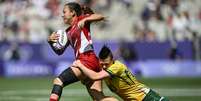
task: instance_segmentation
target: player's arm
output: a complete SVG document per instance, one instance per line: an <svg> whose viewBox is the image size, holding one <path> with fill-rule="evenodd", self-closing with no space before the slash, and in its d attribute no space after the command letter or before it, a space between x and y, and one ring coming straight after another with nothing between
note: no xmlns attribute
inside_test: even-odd
<svg viewBox="0 0 201 101"><path fill-rule="evenodd" d="M55 33L57 32L53 32L48 38L48 42L51 47L56 54L59 55L63 54L64 51L66 47L62 49L55 49L57 48L53 47L53 43L57 42L59 36Z"/></svg>
<svg viewBox="0 0 201 101"><path fill-rule="evenodd" d="M77 67L87 76L91 79L94 80L99 80L103 79L107 77L110 77L110 74L106 71L102 69L100 72L96 72L92 70L91 70L86 67L78 60L74 62L73 65L73 66Z"/></svg>
<svg viewBox="0 0 201 101"><path fill-rule="evenodd" d="M84 18L80 21L79 21L78 25L80 28L84 28L83 27L86 23L90 23L104 20L106 18L101 14L93 14L89 15L89 16Z"/></svg>
<svg viewBox="0 0 201 101"><path fill-rule="evenodd" d="M87 22L92 22L104 20L106 18L101 14L91 14L91 15L83 19Z"/></svg>

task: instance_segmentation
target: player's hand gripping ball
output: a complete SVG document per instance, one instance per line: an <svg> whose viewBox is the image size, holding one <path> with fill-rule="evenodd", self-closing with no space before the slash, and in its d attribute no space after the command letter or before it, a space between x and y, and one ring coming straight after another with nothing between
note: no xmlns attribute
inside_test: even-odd
<svg viewBox="0 0 201 101"><path fill-rule="evenodd" d="M69 43L68 39L67 34L64 30L59 30L55 33L58 34L59 37L58 38L57 42L53 43L53 47L57 49L64 49L62 48L67 47L65 46L69 44Z"/></svg>

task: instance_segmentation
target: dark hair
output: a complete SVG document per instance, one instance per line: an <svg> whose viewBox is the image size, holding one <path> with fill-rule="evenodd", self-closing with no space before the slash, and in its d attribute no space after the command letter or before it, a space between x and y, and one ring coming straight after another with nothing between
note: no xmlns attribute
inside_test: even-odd
<svg viewBox="0 0 201 101"><path fill-rule="evenodd" d="M101 59L105 59L109 56L110 56L112 60L113 58L113 56L111 50L105 45L104 45L99 53L99 58Z"/></svg>
<svg viewBox="0 0 201 101"><path fill-rule="evenodd" d="M80 16L82 14L94 14L93 10L89 7L84 5L81 6L81 5L75 2L70 2L64 5L67 6L68 6L71 11L75 11L76 15L76 16Z"/></svg>
<svg viewBox="0 0 201 101"><path fill-rule="evenodd" d="M67 6L68 6L71 11L75 11L76 15L76 16L80 16L82 14L82 10L80 5L78 3L74 2L70 2L64 5Z"/></svg>
<svg viewBox="0 0 201 101"><path fill-rule="evenodd" d="M84 15L87 14L94 14L94 11L89 7L85 5L83 5L81 6L82 12Z"/></svg>

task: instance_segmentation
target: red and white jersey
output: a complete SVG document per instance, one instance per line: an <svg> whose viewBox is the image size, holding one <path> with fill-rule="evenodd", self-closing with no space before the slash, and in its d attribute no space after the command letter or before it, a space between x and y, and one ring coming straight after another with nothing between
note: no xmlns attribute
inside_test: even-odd
<svg viewBox="0 0 201 101"><path fill-rule="evenodd" d="M101 70L100 66L99 65L99 61L95 54L93 50L94 50L93 47L91 38L90 27L90 23L85 24L85 25L81 30L78 26L78 22L84 18L90 16L88 15L85 15L78 17L75 21L73 25L66 30L66 31L68 38L69 42L70 40L70 44L74 50L75 55L76 59L79 59L83 65L84 65L88 68L92 70L97 72Z"/></svg>
<svg viewBox="0 0 201 101"><path fill-rule="evenodd" d="M70 40L70 45L73 47L76 59L79 58L80 54L93 50L92 42L91 37L90 29L90 25L89 23L85 24L85 25L81 30L78 26L78 22L84 18L90 16L88 15L83 15L78 17L77 18L76 20L75 18L74 24L66 30L66 31L68 38L69 42Z"/></svg>
<svg viewBox="0 0 201 101"><path fill-rule="evenodd" d="M77 17L77 18L72 26L69 27L66 31L68 38L68 39L70 42L70 44L74 50L75 55L76 59L79 59L83 65L84 65L88 68L92 70L97 72L101 70L98 59L96 56L96 55L93 50L94 50L93 47L91 38L90 27L90 23L86 23L84 27L82 29L78 28L78 22L84 18L89 16L90 15L86 16L88 15L82 15L84 16Z"/></svg>

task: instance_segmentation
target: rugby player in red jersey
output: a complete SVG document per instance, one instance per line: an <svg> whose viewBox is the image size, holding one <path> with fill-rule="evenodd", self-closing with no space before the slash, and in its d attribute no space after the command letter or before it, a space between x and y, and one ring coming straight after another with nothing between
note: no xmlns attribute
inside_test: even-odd
<svg viewBox="0 0 201 101"><path fill-rule="evenodd" d="M90 27L90 23L97 21L99 21L104 20L104 16L100 14L94 14L92 10L86 7L81 8L80 4L73 2L71 2L64 5L63 14L62 18L63 16L64 23L69 25L71 26L66 29L66 32L68 37L69 43L74 50L76 60L80 60L82 64L86 66L88 68L98 73L101 69L99 65L99 61L97 57L94 52L93 46L91 38ZM58 101L62 93L62 89L66 86L73 83L81 80L86 87L90 95L94 101L117 101L115 98L111 97L107 97L103 95L101 81L93 81L87 78L78 68L74 67L71 66L62 72L58 77L54 79L52 92L50 96L50 101ZM59 55L60 55L65 51L65 47L64 49L57 50L57 49L53 47L53 43L57 41L58 37L56 33L54 32L48 37L48 41L53 50ZM67 44L66 47L68 46Z"/></svg>

